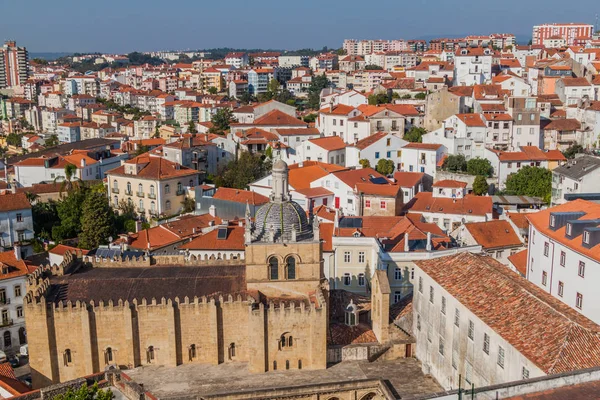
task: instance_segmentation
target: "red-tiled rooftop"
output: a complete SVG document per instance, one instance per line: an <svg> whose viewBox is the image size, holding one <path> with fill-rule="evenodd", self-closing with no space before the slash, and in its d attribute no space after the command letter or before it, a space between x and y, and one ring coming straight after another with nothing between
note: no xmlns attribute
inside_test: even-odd
<svg viewBox="0 0 600 400"><path fill-rule="evenodd" d="M475 241L485 249L488 249L504 247L515 247L523 244L508 221L504 220L492 220L484 222L468 223L464 225Z"/></svg>
<svg viewBox="0 0 600 400"><path fill-rule="evenodd" d="M469 253L461 253L456 255L431 260L415 262L419 268L441 286L451 296L468 309L486 325L510 344L517 351L548 375L593 367L600 365L600 327L576 311L490 257L476 255Z"/></svg>
<svg viewBox="0 0 600 400"><path fill-rule="evenodd" d="M467 195L463 198L459 199L455 199L442 197L433 197L432 192L420 192L415 195L414 202L406 209L410 213L414 212L423 213L435 213L461 215L471 215L484 216L492 213L493 204L491 197L485 196L479 196Z"/></svg>
<svg viewBox="0 0 600 400"><path fill-rule="evenodd" d="M524 249L508 257L509 262L510 262L524 278L527 274L527 268L528 250Z"/></svg>
<svg viewBox="0 0 600 400"><path fill-rule="evenodd" d="M253 205L261 205L269 202L269 199L267 197L257 193L253 191L231 188L219 187L213 196L214 199L224 200L241 203Z"/></svg>
<svg viewBox="0 0 600 400"><path fill-rule="evenodd" d="M433 187L450 188L466 188L468 183L460 181L454 180L445 179L447 180L442 180L438 181L433 184Z"/></svg>

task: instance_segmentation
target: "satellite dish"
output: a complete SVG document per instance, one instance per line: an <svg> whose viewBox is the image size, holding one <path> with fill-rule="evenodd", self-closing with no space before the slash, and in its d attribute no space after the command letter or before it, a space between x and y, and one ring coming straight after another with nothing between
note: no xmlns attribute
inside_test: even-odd
<svg viewBox="0 0 600 400"><path fill-rule="evenodd" d="M113 239L112 235L111 237L110 235L108 239L109 243L112 243Z"/></svg>

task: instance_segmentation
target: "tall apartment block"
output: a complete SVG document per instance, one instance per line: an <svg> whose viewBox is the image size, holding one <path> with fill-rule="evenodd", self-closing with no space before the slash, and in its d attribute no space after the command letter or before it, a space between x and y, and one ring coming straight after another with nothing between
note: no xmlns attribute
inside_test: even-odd
<svg viewBox="0 0 600 400"><path fill-rule="evenodd" d="M555 37L559 37L565 40L566 44L569 46L573 45L582 40L591 39L594 27L590 24L574 23L553 23L547 24L537 25L533 27L532 42L533 45L543 45L545 40Z"/></svg>
<svg viewBox="0 0 600 400"><path fill-rule="evenodd" d="M0 89L8 88L21 85L27 80L29 72L29 63L27 50L23 47L17 47L15 41L6 41L4 45L0 49Z"/></svg>

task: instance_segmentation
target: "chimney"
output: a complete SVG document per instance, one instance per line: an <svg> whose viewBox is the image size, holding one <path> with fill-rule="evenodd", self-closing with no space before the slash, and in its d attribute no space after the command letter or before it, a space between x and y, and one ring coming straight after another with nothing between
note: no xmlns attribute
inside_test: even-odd
<svg viewBox="0 0 600 400"><path fill-rule="evenodd" d="M19 261L22 259L21 254L21 246L19 243L15 242L14 247L14 252L15 258L18 262Z"/></svg>
<svg viewBox="0 0 600 400"><path fill-rule="evenodd" d="M209 207L209 213L213 218L217 216L217 211L215 206L214 204Z"/></svg>
<svg viewBox="0 0 600 400"><path fill-rule="evenodd" d="M404 241L405 239L404 246L404 252L409 252L409 239L408 234L407 232L404 236Z"/></svg>
<svg viewBox="0 0 600 400"><path fill-rule="evenodd" d="M238 222L238 226L241 227L245 226L244 225L243 220L239 220Z"/></svg>
<svg viewBox="0 0 600 400"><path fill-rule="evenodd" d="M299 168L302 168L303 166L303 161L300 161L298 165Z"/></svg>
<svg viewBox="0 0 600 400"><path fill-rule="evenodd" d="M431 232L427 232L427 236L426 251L430 252L432 249L431 236Z"/></svg>
<svg viewBox="0 0 600 400"><path fill-rule="evenodd" d="M140 220L136 220L135 223L136 233L140 233L138 232L142 231L142 221Z"/></svg>
<svg viewBox="0 0 600 400"><path fill-rule="evenodd" d="M86 167L86 162L85 158L82 158L80 163L82 168Z"/></svg>

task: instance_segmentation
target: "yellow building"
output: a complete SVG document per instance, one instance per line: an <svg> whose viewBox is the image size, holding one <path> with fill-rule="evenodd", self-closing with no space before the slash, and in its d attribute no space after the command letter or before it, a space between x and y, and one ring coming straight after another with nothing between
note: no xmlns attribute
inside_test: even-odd
<svg viewBox="0 0 600 400"><path fill-rule="evenodd" d="M199 183L200 172L162 158L146 155L141 155L124 163L119 167L107 172L109 198L113 207L117 208L122 199L134 205L139 214L148 218L178 214L183 209L183 202L186 196L186 187L196 187Z"/></svg>

